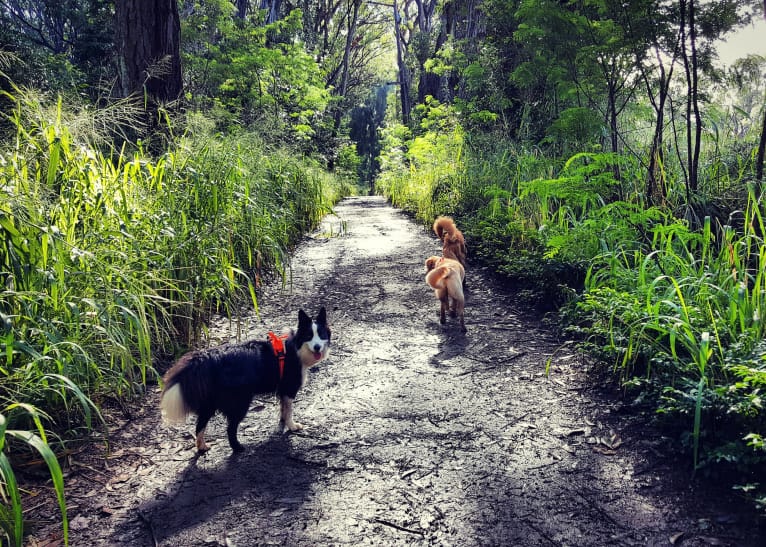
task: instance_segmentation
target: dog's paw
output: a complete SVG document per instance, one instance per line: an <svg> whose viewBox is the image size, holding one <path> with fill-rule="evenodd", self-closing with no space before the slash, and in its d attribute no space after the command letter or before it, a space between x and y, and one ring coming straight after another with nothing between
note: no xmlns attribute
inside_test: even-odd
<svg viewBox="0 0 766 547"><path fill-rule="evenodd" d="M207 452L210 448L205 441L204 434L204 430L197 433L195 440L195 444L197 451L201 454Z"/></svg>
<svg viewBox="0 0 766 547"><path fill-rule="evenodd" d="M300 431L304 429L304 425L298 422L292 422L285 425L288 431L293 432Z"/></svg>
<svg viewBox="0 0 766 547"><path fill-rule="evenodd" d="M204 442L201 443L197 442L196 446L198 453L203 454L210 450L210 446L208 445Z"/></svg>

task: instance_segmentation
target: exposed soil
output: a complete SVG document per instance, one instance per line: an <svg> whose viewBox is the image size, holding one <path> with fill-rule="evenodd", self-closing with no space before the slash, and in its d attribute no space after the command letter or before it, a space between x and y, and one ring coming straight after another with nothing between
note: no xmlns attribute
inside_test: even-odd
<svg viewBox="0 0 766 547"><path fill-rule="evenodd" d="M727 490L690 482L689 463L678 464L665 455L669 441L613 400L590 388L584 361L569 344L556 339L504 286L479 267L467 267L466 335L453 318L443 326L438 323L439 305L424 281L424 258L441 250L435 237L375 196L344 200L318 231L300 245L293 258L292 283L268 285L259 299L260 315L247 315L236 321L221 320L211 331L211 345L241 337L265 338L266 331L296 325L299 307L312 314L325 304L334 331L331 358L317 366L295 402L295 418L308 427L300 434L284 434L277 430L278 406L275 397L257 400L239 430L246 451L232 456L221 417L212 419L206 438L213 448L201 457L195 453L192 420L182 429L160 424L156 389L130 420L115 420L110 427L110 453L100 446L71 456L66 477L72 545L188 546L319 545L765 545L763 533L752 513ZM30 545L60 545L55 505L49 485L29 487L37 497L27 516L34 524Z"/></svg>

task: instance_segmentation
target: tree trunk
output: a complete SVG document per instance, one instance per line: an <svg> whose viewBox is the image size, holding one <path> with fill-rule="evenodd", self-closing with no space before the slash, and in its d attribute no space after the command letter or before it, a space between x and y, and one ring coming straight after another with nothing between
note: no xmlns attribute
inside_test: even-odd
<svg viewBox="0 0 766 547"><path fill-rule="evenodd" d="M686 179L686 195L687 203L691 202L691 192L692 188L695 184L692 179L694 175L692 171L692 151L693 147L692 142L692 77L689 57L686 46L687 42L686 19L688 14L686 0L680 0L680 25L681 49L687 87L687 96L685 101L686 109L685 121L686 151L686 161L683 169Z"/></svg>
<svg viewBox="0 0 766 547"><path fill-rule="evenodd" d="M619 133L618 120L617 97L617 91L614 79L610 77L607 84L608 96L608 119L610 131L610 141L611 151L616 155L619 151ZM613 178L617 181L621 180L621 173L619 163L616 161L612 167Z"/></svg>
<svg viewBox="0 0 766 547"><path fill-rule="evenodd" d="M766 154L766 96L764 99L764 110L762 126L760 139L756 161L756 179L758 187L758 197L761 194L763 183L764 162ZM764 19L766 19L766 0L763 1Z"/></svg>
<svg viewBox="0 0 766 547"><path fill-rule="evenodd" d="M438 52L447 42L450 38L454 38L456 11L457 10L452 1L443 3L440 19L441 17L440 33L437 39L435 50ZM445 72L440 78L439 84L438 99L443 102L452 102L453 98L453 83L450 79L455 79L456 75L450 75L450 72Z"/></svg>
<svg viewBox="0 0 766 547"><path fill-rule="evenodd" d="M336 93L342 98L341 100L346 97L348 90L349 70L353 45L357 37L358 16L362 0L353 0L353 2L349 7L349 13L346 19L347 25L346 44L345 42L344 53L341 65L341 78L339 87ZM339 107L335 112L334 127L334 134L337 133L341 123L343 112Z"/></svg>
<svg viewBox="0 0 766 547"><path fill-rule="evenodd" d="M669 73L666 78L664 66L660 63L660 76L657 103L655 107L656 117L654 134L650 152L648 172L647 198L650 204L660 204L664 201L665 195L664 163L664 152L663 148L665 116L664 110L669 93L669 89L672 73L672 64Z"/></svg>
<svg viewBox="0 0 766 547"><path fill-rule="evenodd" d="M689 0L689 33L691 52L691 74L692 78L691 85L691 96L695 127L692 160L690 167L690 184L692 192L698 191L699 177L699 163L701 143L702 126L702 122L699 104L699 72L696 37L696 11L695 0Z"/></svg>
<svg viewBox="0 0 766 547"><path fill-rule="evenodd" d="M405 48L401 31L402 21L397 5L397 0L393 1L395 33L397 49L398 81L400 92L400 100L402 112L402 123L407 126L411 120L411 104L410 99L411 77L405 61Z"/></svg>
<svg viewBox="0 0 766 547"><path fill-rule="evenodd" d="M421 47L417 53L417 59L419 76L418 81L418 103L423 104L427 96L432 96L438 99L440 81L440 77L432 72L428 71L425 66L427 60L434 57L443 43L440 45L439 40L443 37L446 42L446 35L440 35L432 52L430 47ZM436 6L436 0L414 0L417 7L417 16L416 20L419 33L427 38L427 42L430 43L434 25L433 22L433 16Z"/></svg>
<svg viewBox="0 0 766 547"><path fill-rule="evenodd" d="M268 11L265 19L264 24L270 24L276 22L279 18L279 13L281 4L281 0L262 0L260 5L260 9Z"/></svg>
<svg viewBox="0 0 766 547"><path fill-rule="evenodd" d="M118 84L117 93L121 98L136 95L142 95L146 104L168 102L178 99L182 90L180 55L180 21L177 0L117 0L115 8L118 57Z"/></svg>
<svg viewBox="0 0 766 547"><path fill-rule="evenodd" d="M235 0L236 14L239 19L243 19L247 16L249 5L249 0Z"/></svg>
<svg viewBox="0 0 766 547"><path fill-rule="evenodd" d="M655 40L653 47L656 58L656 66L659 73L657 85L657 97L653 93L653 87L646 72L643 70L643 77L646 87L648 96L656 113L655 127L649 157L646 197L649 204L662 205L666 197L666 184L664 172L664 164L665 160L664 145L665 110L668 101L678 47L678 41L673 49L667 72L659 43Z"/></svg>
<svg viewBox="0 0 766 547"><path fill-rule="evenodd" d="M682 49L687 85L686 114L686 140L687 148L686 152L688 176L687 191L687 202L690 202L692 195L698 191L699 177L698 171L702 128L701 114L699 108L699 97L698 84L699 72L696 42L695 0L680 1L681 14ZM688 34L685 33L684 21L688 22ZM687 36L691 56L687 49Z"/></svg>

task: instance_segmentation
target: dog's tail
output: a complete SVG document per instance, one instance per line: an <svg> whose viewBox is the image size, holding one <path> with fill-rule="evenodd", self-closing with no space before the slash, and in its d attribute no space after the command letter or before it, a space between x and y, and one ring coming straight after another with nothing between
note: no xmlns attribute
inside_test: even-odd
<svg viewBox="0 0 766 547"><path fill-rule="evenodd" d="M460 276L459 272L453 269L443 265L434 267L426 276L426 280L434 289L443 290L447 288L451 278L458 277Z"/></svg>
<svg viewBox="0 0 766 547"><path fill-rule="evenodd" d="M434 221L433 230L440 240L444 241L446 236L450 241L454 240L457 228L452 218L447 216L440 216Z"/></svg>
<svg viewBox="0 0 766 547"><path fill-rule="evenodd" d="M162 396L160 404L162 418L165 423L184 423L186 418L190 413L190 409L186 406L180 384L177 383L164 390Z"/></svg>
<svg viewBox="0 0 766 547"><path fill-rule="evenodd" d="M188 415L197 411L197 402L205 399L205 392L207 384L200 376L204 365L193 353L188 353L182 357L168 370L163 379L164 385L160 403L161 414L163 419L166 423L183 423Z"/></svg>

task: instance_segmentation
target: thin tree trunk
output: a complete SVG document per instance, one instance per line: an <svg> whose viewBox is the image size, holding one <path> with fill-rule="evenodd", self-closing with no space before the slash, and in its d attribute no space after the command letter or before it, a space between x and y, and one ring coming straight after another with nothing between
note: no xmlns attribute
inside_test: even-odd
<svg viewBox="0 0 766 547"><path fill-rule="evenodd" d="M762 188L764 166L764 162L766 154L766 99L764 102L764 110L761 133L757 155L756 162L756 180L758 184L758 195L760 195Z"/></svg>
<svg viewBox="0 0 766 547"><path fill-rule="evenodd" d="M421 48L417 53L417 59L419 76L418 85L418 103L424 103L427 96L438 97L440 78L435 74L427 70L425 66L427 59L434 57L440 46L437 38L437 43L433 50L425 47ZM418 10L417 19L418 32L427 37L429 43L432 31L433 33L433 16L436 6L436 0L414 0Z"/></svg>
<svg viewBox="0 0 766 547"><path fill-rule="evenodd" d="M664 154L663 146L664 142L665 109L669 93L669 88L672 77L674 63L671 61L667 74L665 68L658 45L655 45L655 52L657 59L657 66L659 71L658 94L656 101L652 93L652 87L645 73L644 79L648 94L656 113L655 127L649 157L646 197L649 204L661 204L665 198L665 182L663 174Z"/></svg>
<svg viewBox="0 0 766 547"><path fill-rule="evenodd" d="M756 178L758 189L758 195L760 196L762 189L764 166L764 162L766 154L766 94L764 100L764 109L762 126L760 139L756 161ZM763 1L764 19L766 19L766 0Z"/></svg>
<svg viewBox="0 0 766 547"><path fill-rule="evenodd" d="M260 5L260 9L268 11L265 19L264 24L269 24L273 23L277 21L279 17L279 12L281 4L281 0L262 0Z"/></svg>
<svg viewBox="0 0 766 547"><path fill-rule="evenodd" d="M696 33L696 11L695 0L689 0L689 34L691 50L691 74L692 78L691 95L695 126L694 141L692 160L690 168L690 185L692 192L696 193L699 185L699 163L701 143L702 126L702 122L699 104L699 70L697 54Z"/></svg>
<svg viewBox="0 0 766 547"><path fill-rule="evenodd" d="M248 10L249 4L249 0L235 0L236 10L236 14L239 19L245 19Z"/></svg>
<svg viewBox="0 0 766 547"><path fill-rule="evenodd" d="M337 94L341 97L345 97L348 91L348 87L350 60L352 52L352 46L357 35L358 19L359 10L361 5L361 0L353 0L353 4L350 7L350 13L347 18L347 32L343 58L342 61L340 85ZM339 107L335 112L334 127L335 133L339 129L343 112Z"/></svg>
<svg viewBox="0 0 766 547"><path fill-rule="evenodd" d="M687 85L686 110L685 122L686 132L686 165L683 170L686 178L686 195L687 203L691 202L691 193L692 189L695 184L693 181L694 174L692 169L693 165L692 156L692 130L691 126L692 122L692 77L689 57L686 46L687 42L686 24L688 11L686 0L680 0L680 15L681 19L680 24L681 46L682 55Z"/></svg>
<svg viewBox="0 0 766 547"><path fill-rule="evenodd" d="M616 155L619 150L619 137L618 120L617 103L617 94L614 79L610 77L608 81L608 115L610 131L610 141L611 151ZM614 179L618 181L621 180L621 173L619 163L616 161L612 168Z"/></svg>
<svg viewBox="0 0 766 547"><path fill-rule="evenodd" d="M397 49L398 81L400 92L400 100L402 112L402 121L404 125L408 125L411 120L410 88L411 82L409 72L404 59L404 49L403 38L401 34L401 28L402 22L400 14L398 10L397 0L394 0L393 4L395 31Z"/></svg>

